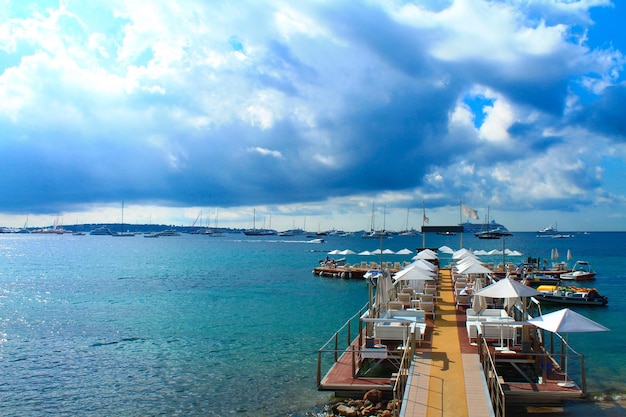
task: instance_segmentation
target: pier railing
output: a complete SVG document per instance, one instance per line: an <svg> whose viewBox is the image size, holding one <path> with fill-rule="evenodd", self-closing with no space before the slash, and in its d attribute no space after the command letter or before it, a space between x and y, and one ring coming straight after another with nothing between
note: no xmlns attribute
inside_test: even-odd
<svg viewBox="0 0 626 417"><path fill-rule="evenodd" d="M398 372L392 379L393 405L391 411L393 417L398 417L401 411L407 384L409 374L415 353L414 347L415 345L414 339L409 348L404 350Z"/></svg>
<svg viewBox="0 0 626 417"><path fill-rule="evenodd" d="M488 344L479 332L477 341L478 347L478 352L480 361L489 393L495 417L505 417L506 413L506 400L504 392L501 385L494 359L490 353Z"/></svg>
<svg viewBox="0 0 626 417"><path fill-rule="evenodd" d="M317 385L319 389L324 374L330 370L344 352L352 351L352 374L356 375L357 367L356 355L359 351L354 349L349 349L354 339L362 334L361 322L362 316L368 312L369 305L367 304L346 321L318 351L317 378ZM332 355L332 360L326 359Z"/></svg>
<svg viewBox="0 0 626 417"><path fill-rule="evenodd" d="M547 338L544 330L537 329L532 338L532 349L528 352L522 352L518 355L508 355L500 356L495 354L479 330L478 335L478 352L494 411L495 417L506 417L506 396L501 385L508 383L503 376L498 374L498 365L513 363L516 369L520 363L526 362L533 367L535 373L531 376L525 376L526 383L535 384L539 387L545 384L563 387L563 392L570 398L578 392L582 398L586 393L586 379L584 365L584 355L580 354L567 345L566 341L550 332ZM541 389L537 390L538 400L541 401ZM580 390L572 391L573 386ZM552 395L556 392L552 389ZM536 376L536 380L531 378Z"/></svg>

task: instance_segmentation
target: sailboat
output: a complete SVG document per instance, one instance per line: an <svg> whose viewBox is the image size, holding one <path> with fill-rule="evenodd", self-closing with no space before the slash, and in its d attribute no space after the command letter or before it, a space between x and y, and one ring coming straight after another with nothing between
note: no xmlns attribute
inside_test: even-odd
<svg viewBox="0 0 626 417"><path fill-rule="evenodd" d="M490 225L489 220L489 208L488 206L487 216L485 224L485 230L473 234L480 239L499 239L503 237L513 235L508 230L502 226L490 229L489 228Z"/></svg>
<svg viewBox="0 0 626 417"><path fill-rule="evenodd" d="M418 231L413 228L409 228L409 208L407 208L407 212L406 216L405 227L399 234L402 236L416 236L420 234Z"/></svg>
<svg viewBox="0 0 626 417"><path fill-rule="evenodd" d="M276 232L270 229L256 229L256 211L254 208L253 213L253 228L244 230L243 233L248 236L263 236L274 235L277 233Z"/></svg>
<svg viewBox="0 0 626 417"><path fill-rule="evenodd" d="M211 230L212 229L208 229L205 234L206 234L213 237L222 237L223 235L224 234L220 232L218 228L218 223L219 209L216 210L215 229Z"/></svg>
<svg viewBox="0 0 626 417"><path fill-rule="evenodd" d="M121 219L120 232L116 232L112 233L112 236L119 237L128 237L135 236L135 234L131 232L127 231L128 232L124 232L123 227L124 229L124 220L123 216L124 210L124 202L122 202L122 215Z"/></svg>
<svg viewBox="0 0 626 417"><path fill-rule="evenodd" d="M389 236L391 234L385 230L386 212L386 206L383 215L383 230L375 230L375 223L374 204L372 204L372 212L371 219L370 232L367 232L361 235L362 238L368 238L373 239L385 237Z"/></svg>

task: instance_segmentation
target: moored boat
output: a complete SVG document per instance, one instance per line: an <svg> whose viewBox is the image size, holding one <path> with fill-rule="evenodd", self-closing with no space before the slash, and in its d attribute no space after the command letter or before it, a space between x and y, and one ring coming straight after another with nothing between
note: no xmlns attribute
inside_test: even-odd
<svg viewBox="0 0 626 417"><path fill-rule="evenodd" d="M599 294L596 288L583 288L568 286L542 285L537 288L542 294L535 296L539 301L557 304L575 305L592 306L604 306L608 304L608 298Z"/></svg>
<svg viewBox="0 0 626 417"><path fill-rule="evenodd" d="M98 227L90 232L90 235L112 235L112 233L110 229L106 227Z"/></svg>
<svg viewBox="0 0 626 417"><path fill-rule="evenodd" d="M176 232L176 231L171 229L167 229L160 232L156 233L157 236L164 236L162 237L169 236L180 236L180 233Z"/></svg>
<svg viewBox="0 0 626 417"><path fill-rule="evenodd" d="M473 233L475 234L474 235L480 239L499 239L503 237L510 236L513 234L509 232L508 231L508 230L497 228L499 229L494 229L486 231Z"/></svg>
<svg viewBox="0 0 626 417"><path fill-rule="evenodd" d="M596 273L592 266L587 261L583 261L579 260L575 264L571 271L566 273L560 274L560 280L577 281L587 281L595 279Z"/></svg>

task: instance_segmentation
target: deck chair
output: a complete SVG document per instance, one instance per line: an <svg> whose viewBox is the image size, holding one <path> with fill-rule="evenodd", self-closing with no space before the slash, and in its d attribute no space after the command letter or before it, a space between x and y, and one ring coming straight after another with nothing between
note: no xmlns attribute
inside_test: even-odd
<svg viewBox="0 0 626 417"><path fill-rule="evenodd" d="M389 301L389 302L388 306L389 310L403 310L404 308L404 303L400 301Z"/></svg>
<svg viewBox="0 0 626 417"><path fill-rule="evenodd" d="M456 307L457 309L462 306L467 307L471 307L471 295L463 294L458 294L456 297Z"/></svg>
<svg viewBox="0 0 626 417"><path fill-rule="evenodd" d="M412 294L403 293L399 293L401 294L398 294L398 301L402 302L405 307L409 307L411 303Z"/></svg>
<svg viewBox="0 0 626 417"><path fill-rule="evenodd" d="M425 314L430 314L433 320L435 319L435 307L434 302L428 302L420 301L419 306L421 310L425 311Z"/></svg>

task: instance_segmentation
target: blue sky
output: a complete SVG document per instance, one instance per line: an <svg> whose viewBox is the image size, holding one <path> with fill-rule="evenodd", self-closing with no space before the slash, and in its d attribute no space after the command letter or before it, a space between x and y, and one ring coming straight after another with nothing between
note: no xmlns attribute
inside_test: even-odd
<svg viewBox="0 0 626 417"><path fill-rule="evenodd" d="M122 200L127 222L191 225L202 212L202 222L214 224L219 210L219 226L250 227L255 208L257 223L281 229L306 226L311 230L335 228L354 230L369 228L372 203L376 209L379 228L403 229L410 208L409 226L420 227L422 203L432 225L453 224L459 221L459 201L504 224L512 230L537 230L556 222L562 230L626 230L626 89L623 70L626 42L619 32L626 17L624 4L605 0L298 1L88 1L59 1L7 1L0 3L0 153L0 225L9 226L48 225L58 217L63 223L120 222Z"/></svg>

